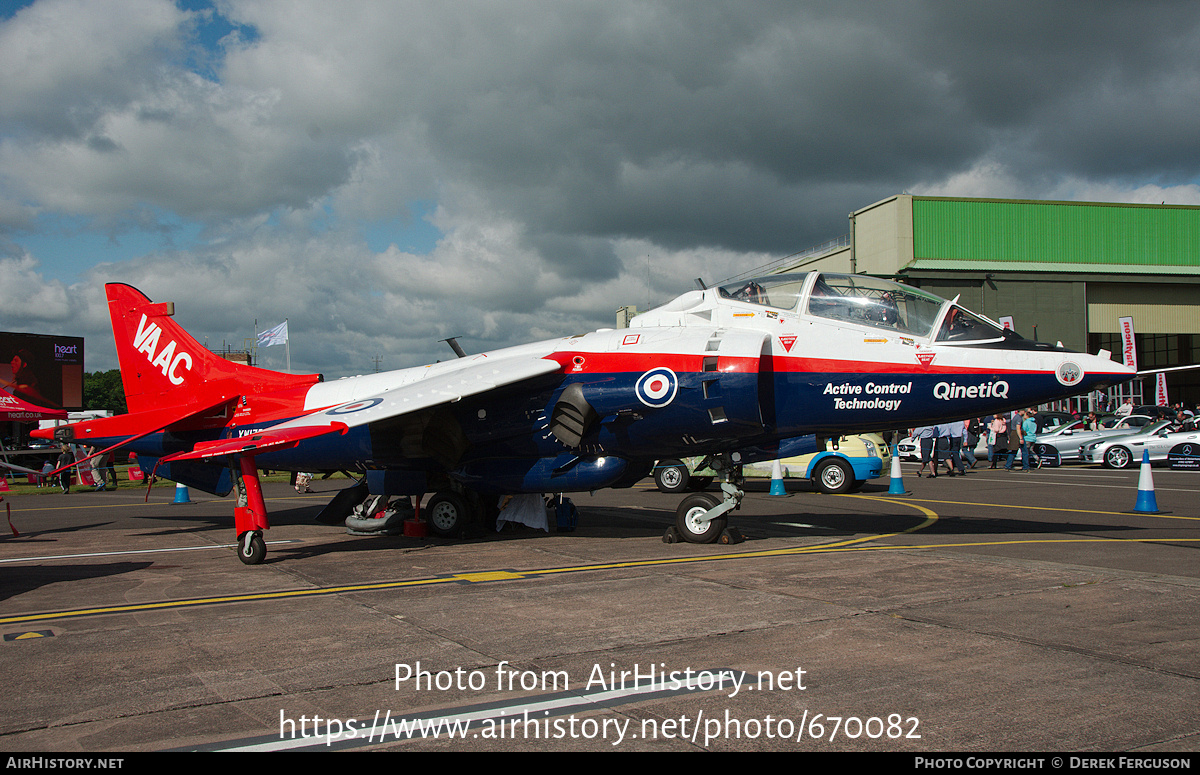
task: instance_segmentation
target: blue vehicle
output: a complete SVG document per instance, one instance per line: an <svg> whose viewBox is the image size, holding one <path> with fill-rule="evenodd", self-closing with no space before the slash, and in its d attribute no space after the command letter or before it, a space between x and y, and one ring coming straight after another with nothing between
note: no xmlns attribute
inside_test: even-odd
<svg viewBox="0 0 1200 775"><path fill-rule="evenodd" d="M818 491L829 494L837 494L856 491L867 481L882 476L885 468L890 462L891 452L879 434L868 433L840 437L836 442L832 439L827 441L825 451L808 453L779 459L784 478L809 479ZM705 490L714 480L717 471L703 467L705 458L695 457L682 459L664 459L657 462L652 475L660 492L673 493L689 490ZM774 461L766 461L744 465L743 475L749 477L770 477Z"/></svg>

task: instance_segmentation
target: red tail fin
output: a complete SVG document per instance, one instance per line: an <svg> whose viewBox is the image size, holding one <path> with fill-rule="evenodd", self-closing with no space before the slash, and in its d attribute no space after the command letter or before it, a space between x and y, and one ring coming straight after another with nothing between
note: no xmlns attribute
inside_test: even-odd
<svg viewBox="0 0 1200 775"><path fill-rule="evenodd" d="M106 290L116 346L129 412L138 412L170 406L202 403L219 394L243 395L274 391L313 384L321 379L319 375L293 375L237 364L211 353L170 318L174 312L174 303L154 303L136 289L124 284L107 284Z"/></svg>

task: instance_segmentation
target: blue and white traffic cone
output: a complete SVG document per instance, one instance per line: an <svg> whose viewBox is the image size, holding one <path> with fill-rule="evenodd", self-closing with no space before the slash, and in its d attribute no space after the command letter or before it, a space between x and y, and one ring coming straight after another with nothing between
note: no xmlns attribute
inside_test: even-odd
<svg viewBox="0 0 1200 775"><path fill-rule="evenodd" d="M184 504L191 503L189 495L188 488L182 483L176 483L174 504Z"/></svg>
<svg viewBox="0 0 1200 775"><path fill-rule="evenodd" d="M787 495L783 480L782 469L779 459L775 459L772 464L771 485L769 495L774 496L783 496Z"/></svg>
<svg viewBox="0 0 1200 775"><path fill-rule="evenodd" d="M902 479L900 460L897 445L893 443L892 450L891 471L890 485L887 495L907 495Z"/></svg>
<svg viewBox="0 0 1200 775"><path fill-rule="evenodd" d="M1160 513L1157 504L1152 477L1151 466L1149 459L1148 450L1143 450L1143 458L1140 471L1137 497L1134 512L1143 513Z"/></svg>

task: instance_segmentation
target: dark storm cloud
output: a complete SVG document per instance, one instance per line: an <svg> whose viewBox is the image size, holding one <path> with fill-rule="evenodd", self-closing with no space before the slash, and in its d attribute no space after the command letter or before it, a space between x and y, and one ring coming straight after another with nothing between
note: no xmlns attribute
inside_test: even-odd
<svg viewBox="0 0 1200 775"><path fill-rule="evenodd" d="M1200 7L1182 2L1098 2L1085 4L1030 2L1026 3L941 3L924 5L923 11L895 28L913 58L932 68L941 65L970 118L967 129L990 141L989 153L1011 165L1016 174L1036 178L1068 175L1095 181L1122 175L1144 183L1151 177L1174 183L1193 181L1200 169L1200 151L1194 141L1192 107L1200 95Z"/></svg>
<svg viewBox="0 0 1200 775"><path fill-rule="evenodd" d="M515 5L520 24L498 25L488 40L446 38L456 77L424 105L435 152L485 190L493 203L533 227L593 235L648 237L676 247L690 244L781 250L818 239L850 210L920 182L945 179L990 156L1033 182L1066 175L1087 179L1149 171L1168 180L1187 181L1197 173L1190 111L1197 95L1196 9L1186 4L1063 3L743 4L606 4L608 12L579 15L577 6L559 4L529 18ZM487 71L474 78L462 72L472 61Z"/></svg>
<svg viewBox="0 0 1200 775"><path fill-rule="evenodd" d="M984 150L986 141L969 131L972 122L945 76L902 51L889 28L870 25L831 6L780 4L736 6L693 4L605 6L615 11L579 19L574 6L556 6L519 28L501 27L482 45L472 37L450 44L449 56L459 62L454 83L430 98L426 113L435 152L487 190L493 203L523 220L561 232L664 239L673 246L704 245L770 249L797 247L796 215L816 207L843 217L856 202L827 200L829 192L852 181L894 191L899 182L935 177L943 170L965 164ZM486 75L462 78L463 61L487 62ZM813 228L829 228L829 217L810 217Z"/></svg>

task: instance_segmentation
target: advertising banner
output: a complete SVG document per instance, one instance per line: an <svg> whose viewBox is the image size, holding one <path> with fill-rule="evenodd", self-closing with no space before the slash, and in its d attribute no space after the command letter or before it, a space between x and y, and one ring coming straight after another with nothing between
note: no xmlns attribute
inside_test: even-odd
<svg viewBox="0 0 1200 775"><path fill-rule="evenodd" d="M0 390L0 421L10 421L29 422L54 419L67 419L68 413L64 410L51 409L30 404L3 390Z"/></svg>
<svg viewBox="0 0 1200 775"><path fill-rule="evenodd" d="M1133 317L1121 317L1119 320L1119 326L1122 343L1123 364L1136 370L1137 366L1137 359L1135 345Z"/></svg>
<svg viewBox="0 0 1200 775"><path fill-rule="evenodd" d="M79 337L4 332L0 332L0 390L29 405L54 410L81 410L83 405L84 339Z"/></svg>
<svg viewBox="0 0 1200 775"><path fill-rule="evenodd" d="M1156 398L1155 402L1156 406L1169 406L1166 377L1166 373L1160 372L1156 376L1156 389L1155 394Z"/></svg>

